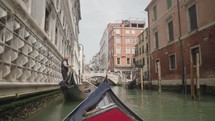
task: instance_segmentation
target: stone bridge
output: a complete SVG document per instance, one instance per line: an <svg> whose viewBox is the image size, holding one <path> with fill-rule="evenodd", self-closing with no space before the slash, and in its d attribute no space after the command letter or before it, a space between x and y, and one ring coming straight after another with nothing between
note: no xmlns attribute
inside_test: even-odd
<svg viewBox="0 0 215 121"><path fill-rule="evenodd" d="M116 85L121 83L124 79L124 75L123 77L122 75L118 73L106 72L95 72L97 73L91 72L92 73L88 73L84 74L85 79L89 80L90 78L97 77L106 77L107 74L107 78L115 84L116 84Z"/></svg>

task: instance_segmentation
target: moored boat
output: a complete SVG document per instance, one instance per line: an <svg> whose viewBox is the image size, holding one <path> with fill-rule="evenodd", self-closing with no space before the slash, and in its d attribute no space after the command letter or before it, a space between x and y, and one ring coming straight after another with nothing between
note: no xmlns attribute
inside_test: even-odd
<svg viewBox="0 0 215 121"><path fill-rule="evenodd" d="M133 80L128 83L128 89L133 89L137 87L136 84L136 79Z"/></svg>
<svg viewBox="0 0 215 121"><path fill-rule="evenodd" d="M98 88L92 93L79 105L68 115L62 120L65 121L143 121L142 119L133 112L124 104L118 98L113 92L111 89L111 88L107 81L107 77L106 77L102 84L100 84Z"/></svg>
<svg viewBox="0 0 215 121"><path fill-rule="evenodd" d="M74 73L70 73L67 78L67 79L61 82L60 85L61 90L64 96L65 100L73 101L80 100L84 100L90 93L95 87L91 87L93 86L91 85L90 84L85 82L85 83L80 84L79 85L75 79L78 79L76 78Z"/></svg>

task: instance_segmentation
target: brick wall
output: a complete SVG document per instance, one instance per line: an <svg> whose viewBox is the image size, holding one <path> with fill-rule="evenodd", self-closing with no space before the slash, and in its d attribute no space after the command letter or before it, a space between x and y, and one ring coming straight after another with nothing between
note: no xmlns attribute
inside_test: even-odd
<svg viewBox="0 0 215 121"><path fill-rule="evenodd" d="M180 46L179 42L175 42L177 43L174 43L164 48L160 49L159 50L154 52L153 54L152 52L151 59L151 68L152 80L157 80L158 78L158 74L155 69L155 63L158 58L160 60L161 70L161 75L163 80L168 80L182 78L180 77L181 75L181 69L180 52ZM176 69L174 70L170 70L169 63L169 55L175 53L176 57L176 64L177 62Z"/></svg>
<svg viewBox="0 0 215 121"><path fill-rule="evenodd" d="M193 35L189 37L184 41L183 46L184 49L183 49L185 60L184 58L185 64L185 65L187 68L187 72L188 78L190 77L190 73L189 75L190 69L190 49L191 47L199 45L200 46L201 54L201 60L202 62L200 66L200 78L215 78L215 26L208 28Z"/></svg>
<svg viewBox="0 0 215 121"><path fill-rule="evenodd" d="M192 34L192 35L184 39L183 40L183 49L184 63L186 67L186 71L187 79L191 78L190 77L190 65L191 51L190 49L195 46L199 46L200 47L201 55L201 60L202 62L200 68L200 78L204 79L207 78L215 78L215 25L211 27L203 30ZM152 80L157 80L158 78L157 74L155 70L155 63L156 59L160 59L162 80L173 80L171 81L177 80L181 80L182 78L182 70L181 55L180 42L178 41L176 42L171 44L171 43L165 47L156 51L154 51L151 55L151 74ZM173 53L175 53L176 57L176 61L177 65L175 70L170 70L169 65L169 55Z"/></svg>

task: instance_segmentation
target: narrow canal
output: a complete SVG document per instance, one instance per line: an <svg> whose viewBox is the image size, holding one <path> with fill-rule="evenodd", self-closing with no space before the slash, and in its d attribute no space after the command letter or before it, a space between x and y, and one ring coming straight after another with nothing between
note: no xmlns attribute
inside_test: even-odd
<svg viewBox="0 0 215 121"><path fill-rule="evenodd" d="M215 119L215 114L214 116L215 108L215 98L211 96L202 96L200 100L199 101L195 101L191 99L189 95L187 96L186 96L182 94L169 92L163 92L159 94L157 91L150 91L144 90L144 93L140 90L136 89L132 90L128 90L122 87L113 87L112 89L119 98L130 108L137 114L145 120L143 121L214 121ZM36 113L27 119L26 121L60 121L71 111L81 102L66 102L62 99L50 104L42 110L40 112Z"/></svg>

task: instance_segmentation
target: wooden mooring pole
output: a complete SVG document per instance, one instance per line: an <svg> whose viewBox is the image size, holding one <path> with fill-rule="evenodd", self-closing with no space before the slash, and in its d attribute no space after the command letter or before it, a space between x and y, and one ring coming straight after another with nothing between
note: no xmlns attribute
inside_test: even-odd
<svg viewBox="0 0 215 121"><path fill-rule="evenodd" d="M143 88L144 84L142 83L144 83L143 80L143 69L142 67L140 72L141 78L141 90L143 90Z"/></svg>
<svg viewBox="0 0 215 121"><path fill-rule="evenodd" d="M194 98L195 97L194 93L195 95L194 85L194 81L193 68L193 61L191 58L190 65L190 85L191 93L191 97Z"/></svg>
<svg viewBox="0 0 215 121"><path fill-rule="evenodd" d="M184 86L185 90L183 91L185 91L184 93L186 96L187 92L187 77L186 70L187 72L186 67L184 67Z"/></svg>
<svg viewBox="0 0 215 121"><path fill-rule="evenodd" d="M199 78L200 80L200 75L199 70L200 72L199 67L200 63L199 58L199 53L197 53L196 56L196 72L197 84L196 82L197 88L197 95L199 99L200 97L200 81Z"/></svg>
<svg viewBox="0 0 215 121"><path fill-rule="evenodd" d="M161 71L160 62L157 62L158 74L158 90L160 93L162 89L161 88Z"/></svg>

